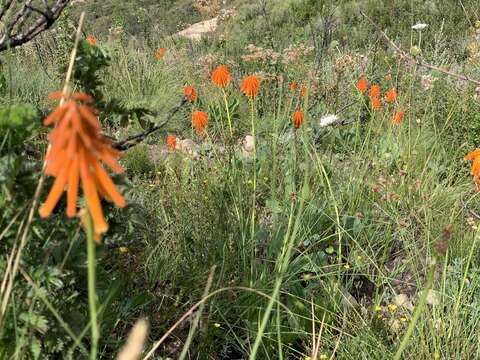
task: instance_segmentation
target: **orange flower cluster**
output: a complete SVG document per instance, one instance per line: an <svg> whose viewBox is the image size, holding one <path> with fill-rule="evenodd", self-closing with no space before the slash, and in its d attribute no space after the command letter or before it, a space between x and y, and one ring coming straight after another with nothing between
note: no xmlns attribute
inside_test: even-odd
<svg viewBox="0 0 480 360"><path fill-rule="evenodd" d="M365 93L368 88L368 82L365 78L361 77L357 82L357 88L362 94Z"/></svg>
<svg viewBox="0 0 480 360"><path fill-rule="evenodd" d="M197 91L191 86L186 86L184 89L184 95L190 103L194 103L197 97Z"/></svg>
<svg viewBox="0 0 480 360"><path fill-rule="evenodd" d="M91 96L81 93L76 93L66 96L61 91L50 95L51 99L58 100L65 96L66 100L63 105L58 106L44 121L45 126L55 124L55 128L49 133L50 150L47 154L45 173L56 178L45 202L39 209L40 217L48 217L52 212L66 188L67 194L67 216L72 217L77 214L77 201L80 183L85 197L88 209L92 217L96 239L100 239L98 235L107 231L108 227L103 214L100 197L113 202L119 207L125 207L125 201L106 171L103 166L102 162L109 166L115 173L121 173L124 169L117 163L121 153L113 148L110 141L101 133L101 127L96 115L96 111L90 106L94 104L94 100Z"/></svg>
<svg viewBox="0 0 480 360"><path fill-rule="evenodd" d="M304 120L304 115L303 111L300 111L298 110L293 113L292 117L294 128L297 129L303 124Z"/></svg>
<svg viewBox="0 0 480 360"><path fill-rule="evenodd" d="M172 151L176 149L176 147L177 139L175 135L173 135L169 134L167 137L167 145L168 149Z"/></svg>
<svg viewBox="0 0 480 360"><path fill-rule="evenodd" d="M405 113L405 111L401 110L399 110L395 112L392 118L392 123L397 125L401 123L404 117Z"/></svg>
<svg viewBox="0 0 480 360"><path fill-rule="evenodd" d="M95 46L97 45L97 40L94 36L90 35L86 36L86 41L90 43L90 45Z"/></svg>
<svg viewBox="0 0 480 360"><path fill-rule="evenodd" d="M380 110L381 106L381 99L380 101L381 90L380 86L377 84L375 84L370 87L368 93L371 103L372 109L376 111Z"/></svg>
<svg viewBox="0 0 480 360"><path fill-rule="evenodd" d="M208 123L208 115L206 112L198 111L200 110L195 110L192 114L192 124L194 127L196 131L197 135L202 136L206 127Z"/></svg>
<svg viewBox="0 0 480 360"><path fill-rule="evenodd" d="M395 88L390 88L385 94L385 98L386 102L391 103L397 102L396 101L397 97L397 93Z"/></svg>
<svg viewBox="0 0 480 360"><path fill-rule="evenodd" d="M254 75L251 75L246 77L242 80L241 87L242 90L245 95L253 99L256 97L260 89L260 82L258 78Z"/></svg>
<svg viewBox="0 0 480 360"><path fill-rule="evenodd" d="M296 81L295 81L290 84L290 88L291 92L295 93L297 89L298 86Z"/></svg>
<svg viewBox="0 0 480 360"><path fill-rule="evenodd" d="M381 96L381 89L379 84L373 84L368 91L368 95L372 109L376 111L380 110L382 105ZM395 104L397 101L398 94L396 89L393 87L385 92L384 98L386 103ZM393 124L400 124L404 118L405 112L402 108L399 109L397 108L394 113L391 120ZM357 82L356 87L362 94L366 92L368 88L368 81L362 76ZM387 81L391 80L391 75L385 77L386 82Z"/></svg>
<svg viewBox="0 0 480 360"><path fill-rule="evenodd" d="M166 49L164 48L159 48L155 54L155 58L158 60L162 59L165 55L166 53Z"/></svg>
<svg viewBox="0 0 480 360"><path fill-rule="evenodd" d="M228 84L231 79L231 77L230 73L228 69L225 65L220 65L212 72L211 76L212 82L216 85L222 88L225 88Z"/></svg>
<svg viewBox="0 0 480 360"><path fill-rule="evenodd" d="M478 191L479 189L480 191L480 149L475 149L475 150L471 152L464 157L465 160L473 161L470 173L472 176L476 185Z"/></svg>

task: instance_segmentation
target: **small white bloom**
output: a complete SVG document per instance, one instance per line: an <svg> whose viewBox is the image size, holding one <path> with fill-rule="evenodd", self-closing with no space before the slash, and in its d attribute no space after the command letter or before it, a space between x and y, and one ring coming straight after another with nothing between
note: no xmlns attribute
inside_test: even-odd
<svg viewBox="0 0 480 360"><path fill-rule="evenodd" d="M338 121L338 119L337 115L332 114L330 115L326 115L321 118L319 124L320 127L325 127L330 125Z"/></svg>
<svg viewBox="0 0 480 360"><path fill-rule="evenodd" d="M428 28L428 24L422 23L418 23L414 25L411 28L414 30L418 30L420 31L426 28L427 26Z"/></svg>

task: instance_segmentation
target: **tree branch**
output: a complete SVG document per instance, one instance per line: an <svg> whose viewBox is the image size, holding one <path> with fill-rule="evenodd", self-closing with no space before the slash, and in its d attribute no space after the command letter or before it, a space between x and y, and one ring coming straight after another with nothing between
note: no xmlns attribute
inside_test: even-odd
<svg viewBox="0 0 480 360"><path fill-rule="evenodd" d="M179 110L186 104L187 100L186 96L182 96L180 102L167 113L162 121L156 125L145 131L132 136L124 140L115 142L112 146L116 149L122 151L128 150L130 148L135 146L145 140L149 135L158 130L164 127Z"/></svg>
<svg viewBox="0 0 480 360"><path fill-rule="evenodd" d="M370 24L376 28L390 45L399 53L402 58L413 64L415 64L428 69L437 71L458 79L480 85L480 81L469 77L465 75L455 73L427 63L423 62L420 57L414 59L393 42L379 26L369 17L365 13L361 11L360 13L365 17Z"/></svg>
<svg viewBox="0 0 480 360"><path fill-rule="evenodd" d="M70 0L57 0L50 6L46 0L42 1L45 7L43 10L32 6L32 0L27 0L17 11L12 17L3 21L5 25L3 29L0 33L0 52L12 48L16 47L28 42L42 32L50 28L58 18L65 7L69 4ZM13 0L7 0L0 10L0 21L4 17L11 7ZM33 19L33 22L27 21L33 13L38 13L39 17ZM26 22L31 24L24 25Z"/></svg>

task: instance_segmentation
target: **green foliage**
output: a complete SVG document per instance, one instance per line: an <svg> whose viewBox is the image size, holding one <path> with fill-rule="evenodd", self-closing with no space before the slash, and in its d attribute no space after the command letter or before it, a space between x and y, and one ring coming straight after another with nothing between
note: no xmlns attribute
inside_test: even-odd
<svg viewBox="0 0 480 360"><path fill-rule="evenodd" d="M184 21L190 23L201 19L189 1L112 1L77 3L56 30L59 37L39 41L38 48L19 48L4 67L5 87L0 83L4 97L0 111L0 275L6 272L10 252L18 246L18 233L26 218L41 169L46 143L39 113L46 115L46 93L61 86L72 41L71 21L80 10L87 10L87 32L100 38L97 47L81 40L73 73L74 88L94 95L105 132L118 140L157 124L179 100L184 84L196 86L200 99L175 114L158 134L128 150L121 161L126 173L113 178L129 204L123 210L102 203L110 228L97 247L97 297L99 312L101 358L115 358L134 322L145 315L151 324L146 349L202 298L209 272L216 265L211 291L219 291L207 301L203 314L195 313L178 326L154 355L159 358L177 358L196 315L201 319L188 355L192 358L248 358L277 282L280 286L262 335L257 359L303 359L312 354L314 337L321 331L319 357L389 359L397 348L413 313L407 305L393 305L397 295L405 295L414 308L425 280L425 272L440 245L448 247L448 255L440 265L434 286L440 305L428 304L406 349L406 358L478 358L478 329L479 260L474 255L478 249L475 218L479 205L463 156L477 145L480 131L475 87L414 65L402 63L359 12L366 12L394 41L407 49L420 41L419 33L411 30L414 21L429 23L421 38L422 59L474 77L476 66L466 59L465 35L475 20L475 2L395 1L238 1L238 17L221 23L218 32L198 43L165 39ZM77 219L66 219L64 198L50 219L39 219L35 212L4 321L0 327L0 357L87 359L89 344L85 236ZM382 103L382 110L372 113L368 96L359 94L354 85L360 74L385 89L396 86L400 97L395 104ZM252 132L252 103L237 89L243 75L263 72L262 89L253 106L256 157L246 146L245 136ZM227 63L233 72L225 105L222 92L210 84L207 73L218 63ZM250 43L279 53L277 62L242 60ZM195 136L189 119L194 108L209 112L209 122L205 136ZM315 50L288 63L283 61L284 50L298 45L314 46ZM303 108L307 117L300 130L292 130L291 112ZM309 86L308 97L289 90L292 79ZM166 133L178 136L178 147L174 152L164 148ZM321 126L321 116L336 113L342 121L332 126ZM120 40L106 41L108 27L123 26ZM399 126L391 125L392 112L401 108L407 112ZM160 43L168 53L160 62L152 56ZM423 82L425 74L438 78L427 88ZM228 116L233 123L234 137L228 131ZM45 188L50 188L54 179L47 178ZM30 105L11 105L20 100Z"/></svg>

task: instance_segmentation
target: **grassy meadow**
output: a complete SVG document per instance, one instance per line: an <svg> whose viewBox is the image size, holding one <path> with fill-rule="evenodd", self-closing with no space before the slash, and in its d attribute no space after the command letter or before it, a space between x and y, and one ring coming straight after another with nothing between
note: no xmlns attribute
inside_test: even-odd
<svg viewBox="0 0 480 360"><path fill-rule="evenodd" d="M480 284L478 171L465 156L475 150L480 140L480 17L477 0L449 1L339 1L293 0L197 2L167 1L90 1L71 4L53 28L26 45L0 53L0 359L392 359L480 359ZM53 137L42 121L60 104L48 95L64 88L72 49L77 49L68 89L94 97L102 133L122 152L118 174L102 160L127 206L121 208L105 200L101 204L109 229L99 237L89 189L79 192L78 207L84 214L67 218L68 198L63 194L49 216L38 215L58 177L42 166ZM218 29L196 42L173 35L181 24L205 20L219 13ZM96 185L103 199L112 200L106 184L99 175ZM77 44L75 35L81 11L87 14ZM119 142L157 127L155 131L119 146ZM230 76L214 71L224 64ZM478 167L479 153L470 157Z"/></svg>

